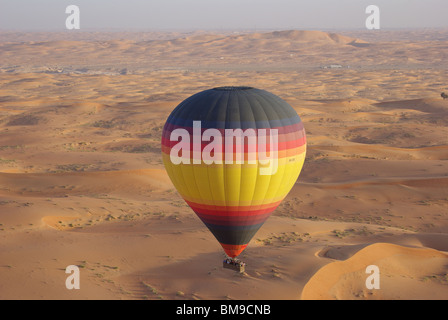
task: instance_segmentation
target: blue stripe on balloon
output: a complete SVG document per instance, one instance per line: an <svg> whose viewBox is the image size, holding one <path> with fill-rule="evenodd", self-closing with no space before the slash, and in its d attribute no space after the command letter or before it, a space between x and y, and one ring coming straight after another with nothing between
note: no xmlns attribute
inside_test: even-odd
<svg viewBox="0 0 448 320"><path fill-rule="evenodd" d="M215 237L220 243L232 245L241 245L248 244L252 238L259 229L263 224L265 222L261 223L252 225L240 226L227 226L205 223L204 223L209 229Z"/></svg>
<svg viewBox="0 0 448 320"><path fill-rule="evenodd" d="M201 121L201 127L204 128L229 129L244 129L255 128L253 129L271 128L287 126L299 123L302 121L298 115L291 118L273 120L265 121L257 121L237 122L215 121L211 121L196 119L185 119L177 118L170 116L166 122L176 126L192 127L194 121Z"/></svg>

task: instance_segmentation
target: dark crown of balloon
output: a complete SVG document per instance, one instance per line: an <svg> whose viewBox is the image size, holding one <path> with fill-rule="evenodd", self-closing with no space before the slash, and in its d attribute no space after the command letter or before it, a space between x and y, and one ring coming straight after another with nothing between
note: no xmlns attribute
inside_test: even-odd
<svg viewBox="0 0 448 320"><path fill-rule="evenodd" d="M221 86L223 87L218 87L213 89L213 90L222 91L233 91L248 90L253 89L253 87L245 86Z"/></svg>

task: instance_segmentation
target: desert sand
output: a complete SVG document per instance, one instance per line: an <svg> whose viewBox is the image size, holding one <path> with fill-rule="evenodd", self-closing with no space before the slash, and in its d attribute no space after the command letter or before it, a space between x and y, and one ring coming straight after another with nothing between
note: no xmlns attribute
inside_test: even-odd
<svg viewBox="0 0 448 320"><path fill-rule="evenodd" d="M448 30L354 31L334 32L288 30L259 32L128 33L86 32L39 33L0 32L0 299L198 299L448 299L448 101L439 97L442 91L448 92ZM161 159L161 132L167 116L184 99L201 90L227 85L245 85L267 90L285 99L300 115L307 131L308 151L303 171L289 195L256 235L240 258L248 264L243 274L221 268L224 250L181 198L166 174ZM81 271L81 290L66 290L65 267L78 264ZM367 289L365 268L376 264L380 270L381 289Z"/></svg>

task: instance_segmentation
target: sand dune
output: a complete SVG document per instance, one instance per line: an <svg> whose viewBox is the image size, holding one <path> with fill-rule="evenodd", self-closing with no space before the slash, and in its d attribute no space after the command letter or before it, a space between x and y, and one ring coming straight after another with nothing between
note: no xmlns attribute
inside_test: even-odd
<svg viewBox="0 0 448 320"><path fill-rule="evenodd" d="M216 34L200 32L186 35L173 33L167 35L150 33L132 34L113 33L97 34L90 33L64 34L54 34L53 40L42 34L35 35L42 41L29 41L26 34L15 34L16 38L24 41L13 40L11 34L6 32L4 36L10 42L0 42L0 72L35 72L81 74L127 74L144 73L155 70L231 70L239 69L263 71L281 71L318 69L323 67L340 66L344 68L377 70L397 66L403 70L432 68L442 71L446 66L446 58L443 54L443 42L437 37L432 42L429 36L427 41L410 43L401 41L392 42L375 42L371 44L359 37L354 37L338 33L303 30L287 30L283 31L231 34ZM70 59L74 51L84 59ZM398 82L390 82L387 87L393 88ZM315 54L316 50L324 54ZM411 85L420 85L418 81ZM21 54L15 55L18 50Z"/></svg>
<svg viewBox="0 0 448 320"><path fill-rule="evenodd" d="M0 299L387 299L447 299L448 169L448 102L439 96L446 89L446 30L326 33L318 31L285 30L268 32L120 33L0 33ZM184 99L201 90L224 85L247 85L271 91L290 103L304 121L309 149L302 173L289 195L255 236L241 257L247 264L246 274L237 274L221 268L222 248L175 190L167 176L160 157L161 130L169 114ZM65 267L72 264L81 266L81 291L70 291L65 288ZM365 268L374 263L381 269L381 290L367 290Z"/></svg>
<svg viewBox="0 0 448 320"><path fill-rule="evenodd" d="M448 260L448 255L432 249L409 248L385 243L378 243L362 249L346 260L341 262L333 262L320 269L308 282L305 286L302 293L302 299L418 299L422 294L428 299L438 299L447 300L448 294L446 287L446 264ZM380 271L380 288L369 290L362 283L366 276L366 267L370 265L376 265ZM434 282L433 286L430 291L425 282ZM443 292L436 292L437 288Z"/></svg>
<svg viewBox="0 0 448 320"><path fill-rule="evenodd" d="M354 42L362 42L362 40L357 39L345 36L335 33L330 33L319 31L297 30L288 30L286 31L277 31L265 33L256 33L244 35L232 36L227 38L226 41L231 42L237 41L238 42L246 42L252 40L282 40L313 43L348 44Z"/></svg>
<svg viewBox="0 0 448 320"><path fill-rule="evenodd" d="M400 109L415 110L420 111L426 113L438 113L436 114L444 113L448 113L448 109L446 103L439 99L415 99L409 100L386 102L383 102L376 105L380 108L385 109Z"/></svg>
<svg viewBox="0 0 448 320"><path fill-rule="evenodd" d="M44 197L52 194L57 196L63 194L89 194L90 190L101 188L107 185L106 193L111 193L119 191L121 193L126 192L133 193L137 191L133 187L138 188L144 185L148 192L160 191L162 192L173 187L165 171L158 169L139 169L141 170L119 171L91 172L87 173L83 172L43 174L0 173L1 177L1 185L4 189L8 189L8 193L12 194L29 195L31 194ZM47 191L62 183L76 185L71 190L59 192L55 190Z"/></svg>

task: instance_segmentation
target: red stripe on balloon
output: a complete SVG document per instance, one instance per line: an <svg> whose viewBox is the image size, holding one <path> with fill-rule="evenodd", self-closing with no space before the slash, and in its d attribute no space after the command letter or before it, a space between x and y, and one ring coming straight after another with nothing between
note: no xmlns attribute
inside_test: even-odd
<svg viewBox="0 0 448 320"><path fill-rule="evenodd" d="M200 204L185 200L190 207L196 212L198 212L204 215L221 216L229 217L230 216L235 217L241 215L249 216L252 215L257 215L266 213L271 212L277 208L281 201L277 201L272 203L262 205L248 206L218 206L212 205Z"/></svg>
<svg viewBox="0 0 448 320"><path fill-rule="evenodd" d="M277 145L277 151L281 151L300 147L306 144L306 137L290 141L280 142ZM169 154L171 149L175 146L181 142L177 141L171 141L164 138L162 140L162 149L165 153ZM233 144L233 153L240 152L240 145ZM221 146L221 148L217 147L218 151L217 152L221 151L221 153L225 153L225 141ZM190 140L190 154L194 152L195 145ZM210 142L201 143L201 147L200 151L202 152L206 146L210 144ZM266 143L265 151L267 152L272 149L270 143ZM245 143L244 148L244 153L248 153L249 149L249 145ZM258 144L253 145L254 152L258 152ZM267 138L267 142L269 141Z"/></svg>
<svg viewBox="0 0 448 320"><path fill-rule="evenodd" d="M257 131L258 130L264 130L268 131L274 129L278 130L278 135L293 133L299 133L304 131L304 127L303 122L299 122L291 125L287 125L283 126L268 128L251 128ZM193 133L193 126L184 126L174 125L170 123L166 123L163 129L162 136L169 139L171 132L177 129L184 129L188 131L191 136ZM204 131L208 129L215 129L220 132L221 136L225 136L225 130L227 129L223 129L211 128L201 127L201 135L203 135ZM243 133L246 129L243 129ZM234 128L230 130L235 130Z"/></svg>
<svg viewBox="0 0 448 320"><path fill-rule="evenodd" d="M257 215L253 215L247 216L248 215L225 217L227 216L217 216L208 214L204 215L199 212L195 211L198 216L204 223L209 224L221 226L247 226L258 225L264 223L274 210L261 214Z"/></svg>

